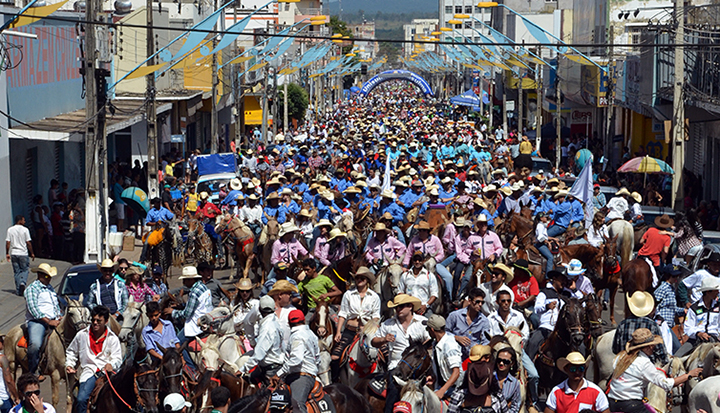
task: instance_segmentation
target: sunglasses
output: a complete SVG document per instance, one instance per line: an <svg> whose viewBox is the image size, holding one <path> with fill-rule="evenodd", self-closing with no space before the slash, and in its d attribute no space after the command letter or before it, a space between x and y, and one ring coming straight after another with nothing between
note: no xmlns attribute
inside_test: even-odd
<svg viewBox="0 0 720 413"><path fill-rule="evenodd" d="M498 300L499 303L511 302L511 299L501 299L503 300Z"/></svg>
<svg viewBox="0 0 720 413"><path fill-rule="evenodd" d="M475 304L480 304L480 305L484 304L485 301L483 300L476 300L472 302Z"/></svg>
<svg viewBox="0 0 720 413"><path fill-rule="evenodd" d="M38 389L39 390L29 391L24 392L24 395L29 398L30 397L33 395L39 396L40 394L40 390Z"/></svg>
<svg viewBox="0 0 720 413"><path fill-rule="evenodd" d="M585 366L570 366L569 365L568 370L570 373L583 372L585 371Z"/></svg>
<svg viewBox="0 0 720 413"><path fill-rule="evenodd" d="M129 267L119 267L119 270L122 271L126 271Z"/></svg>
<svg viewBox="0 0 720 413"><path fill-rule="evenodd" d="M497 360L497 364L507 365L511 365L512 363L512 361L507 359L498 358Z"/></svg>

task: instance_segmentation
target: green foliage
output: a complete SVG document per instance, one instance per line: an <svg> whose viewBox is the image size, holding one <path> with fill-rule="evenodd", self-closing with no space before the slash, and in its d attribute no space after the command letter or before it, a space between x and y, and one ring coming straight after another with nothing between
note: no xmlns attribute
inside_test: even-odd
<svg viewBox="0 0 720 413"><path fill-rule="evenodd" d="M309 102L309 98L307 93L300 85L293 83L289 83L287 88L288 92L288 112L289 118L300 121L304 118ZM284 116L284 87L278 87L278 112L281 120Z"/></svg>
<svg viewBox="0 0 720 413"><path fill-rule="evenodd" d="M331 29L331 34L341 34L350 38L355 38L352 32L347 26L347 22L340 20L338 16L331 16L329 26ZM349 53L352 49L352 45L342 47L342 55Z"/></svg>

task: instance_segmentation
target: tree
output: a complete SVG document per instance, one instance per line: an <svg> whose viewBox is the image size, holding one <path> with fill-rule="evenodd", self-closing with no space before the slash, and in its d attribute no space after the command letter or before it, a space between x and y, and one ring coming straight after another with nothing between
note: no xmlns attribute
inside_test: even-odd
<svg viewBox="0 0 720 413"><path fill-rule="evenodd" d="M340 20L338 16L331 16L329 26L331 29L332 34L340 34L343 36L347 36L352 39L354 35L351 30L347 26L347 22ZM342 47L342 53L345 54L349 53L352 49L352 43L350 46L346 46Z"/></svg>
<svg viewBox="0 0 720 413"><path fill-rule="evenodd" d="M288 112L289 118L301 121L304 119L309 102L309 98L307 93L300 85L293 83L289 83L287 88L288 92ZM284 118L284 87L279 87L278 96L278 105L279 109L278 111L280 119Z"/></svg>

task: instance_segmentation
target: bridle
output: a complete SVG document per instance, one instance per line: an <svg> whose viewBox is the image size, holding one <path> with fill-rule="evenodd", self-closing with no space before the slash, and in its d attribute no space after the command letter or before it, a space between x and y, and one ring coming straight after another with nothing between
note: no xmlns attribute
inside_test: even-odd
<svg viewBox="0 0 720 413"><path fill-rule="evenodd" d="M418 380L417 374L419 370L422 366L430 354L426 353L417 365L414 367L408 363L405 359L401 359L400 362L403 363L409 367L411 371L410 374L412 375L409 377L401 377L404 381L411 380ZM432 363L420 373L419 377L424 379L425 375L432 366Z"/></svg>
<svg viewBox="0 0 720 413"><path fill-rule="evenodd" d="M149 370L145 372L141 373L136 373L134 377L134 387L137 400L139 405L144 408L145 406L145 401L141 396L141 392L146 392L155 393L155 404L157 405L159 402L159 388L141 388L138 382L138 377L140 377L152 374L157 374L160 369L155 369L153 370Z"/></svg>

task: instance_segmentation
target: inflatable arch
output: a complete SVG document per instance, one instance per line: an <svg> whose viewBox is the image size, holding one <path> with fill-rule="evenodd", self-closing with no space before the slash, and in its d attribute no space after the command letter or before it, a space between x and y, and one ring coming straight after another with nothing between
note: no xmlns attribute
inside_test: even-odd
<svg viewBox="0 0 720 413"><path fill-rule="evenodd" d="M404 80L412 83L419 87L424 94L427 95L433 96L432 90L428 82L420 76L415 73L405 70L388 70L390 71L385 71L373 77L362 86L360 93L367 95L377 86L382 83L389 80Z"/></svg>

